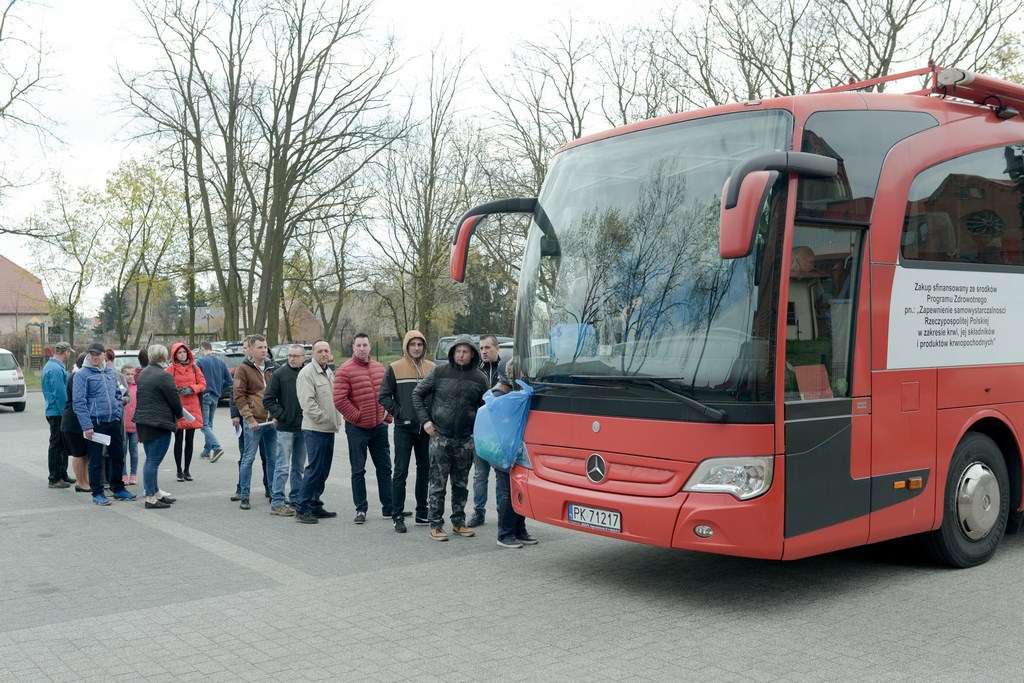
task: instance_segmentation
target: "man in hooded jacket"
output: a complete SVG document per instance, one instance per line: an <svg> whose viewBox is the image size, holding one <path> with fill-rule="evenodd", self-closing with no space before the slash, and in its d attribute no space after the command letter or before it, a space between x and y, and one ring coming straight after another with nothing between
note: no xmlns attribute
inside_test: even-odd
<svg viewBox="0 0 1024 683"><path fill-rule="evenodd" d="M443 527L443 514L448 480L451 480L452 495L451 499L453 532L461 536L474 536L474 531L465 525L465 506L468 496L468 477L475 453L472 435L477 410L483 403L482 396L488 389L486 376L478 369L481 354L469 335L459 335L448 352L449 365L435 368L413 391L413 403L416 414L425 432L431 436L429 451L430 461L428 492L428 514L431 538L438 541L448 541L448 536Z"/></svg>
<svg viewBox="0 0 1024 683"><path fill-rule="evenodd" d="M406 533L404 504L406 496L406 482L412 453L415 452L416 470L415 493L416 502L415 523L422 526L428 524L427 491L429 467L429 448L430 438L416 414L412 400L413 389L436 367L433 362L425 358L426 338L417 330L410 330L405 336L403 343L403 358L393 362L388 367L379 392L379 402L394 418L394 433L395 457L392 478L392 516L395 532Z"/></svg>

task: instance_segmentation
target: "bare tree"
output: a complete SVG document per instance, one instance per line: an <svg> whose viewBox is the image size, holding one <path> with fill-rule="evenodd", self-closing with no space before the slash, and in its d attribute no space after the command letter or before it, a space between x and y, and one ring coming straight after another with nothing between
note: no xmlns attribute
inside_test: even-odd
<svg viewBox="0 0 1024 683"><path fill-rule="evenodd" d="M472 201L476 153L480 143L479 131L459 120L455 105L466 60L461 57L449 63L434 53L431 57L427 96L428 110L425 119L383 157L378 169L379 228L369 233L380 249L373 281L374 288L394 319L396 331L419 329L429 340L453 314L453 284L447 275L452 224Z"/></svg>
<svg viewBox="0 0 1024 683"><path fill-rule="evenodd" d="M369 5L348 0L327 5L303 0L289 0L272 12L270 47L275 57L271 82L258 88L255 115L260 130L263 155L245 168L243 179L258 222L251 245L260 271L254 327L265 330L270 341L278 338L277 304L283 293L285 253L299 223L329 219L346 209L344 191L376 156L389 147L402 131L386 115L388 84L396 60L389 45L373 46L365 34ZM361 50L363 58L353 66L344 55Z"/></svg>
<svg viewBox="0 0 1024 683"><path fill-rule="evenodd" d="M240 179L241 167L252 148L251 122L246 116L252 95L248 72L256 33L267 16L261 4L247 0L232 0L212 5L205 0L142 0L139 5L161 58L161 66L142 74L118 70L126 90L125 105L144 123L144 134L164 142L166 153L183 175L188 226L203 225L214 277L220 290L225 312L225 330L234 333L241 328L242 302L250 298L240 275L245 269L242 232L253 224Z"/></svg>
<svg viewBox="0 0 1024 683"><path fill-rule="evenodd" d="M0 5L0 133L7 145L15 134L29 132L35 134L40 141L52 136L51 129L55 121L39 106L38 95L49 88L52 78L43 65L47 52L41 36L31 36L33 31L22 21L15 11L18 0L1 0ZM24 169L15 169L8 160L0 161L0 194L10 189L35 182L35 178L25 178ZM7 232L17 233L19 228L6 228L0 225L0 234Z"/></svg>
<svg viewBox="0 0 1024 683"><path fill-rule="evenodd" d="M588 114L600 99L600 91L585 77L595 69L596 42L588 36L580 37L579 25L570 17L550 33L550 44L529 42L516 47L511 55L510 76L503 81L485 78L486 83L498 102L494 113L499 123L493 128L497 138L510 152L521 193L536 196L546 174L550 156L562 145L582 136L590 118Z"/></svg>
<svg viewBox="0 0 1024 683"><path fill-rule="evenodd" d="M613 126L624 125L682 111L686 105L686 74L679 63L667 58L661 32L639 25L623 29L619 27L605 27L601 30L600 47L595 57L605 86L601 99L601 108L608 123Z"/></svg>
<svg viewBox="0 0 1024 683"><path fill-rule="evenodd" d="M300 300L305 302L323 325L325 340L341 342L343 333L352 322L345 315L351 289L365 281L360 268L359 256L354 249L353 238L363 230L363 207L368 197L351 194L349 198L349 210L336 212L332 217L308 221L295 237L293 251L288 258L285 272L286 292L285 301Z"/></svg>

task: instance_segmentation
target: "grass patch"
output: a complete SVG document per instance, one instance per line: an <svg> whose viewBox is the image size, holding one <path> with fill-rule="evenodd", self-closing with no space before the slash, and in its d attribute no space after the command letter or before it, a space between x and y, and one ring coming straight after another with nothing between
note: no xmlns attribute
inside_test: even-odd
<svg viewBox="0 0 1024 683"><path fill-rule="evenodd" d="M26 370L24 373L27 391L41 391L41 379L40 372L36 370Z"/></svg>

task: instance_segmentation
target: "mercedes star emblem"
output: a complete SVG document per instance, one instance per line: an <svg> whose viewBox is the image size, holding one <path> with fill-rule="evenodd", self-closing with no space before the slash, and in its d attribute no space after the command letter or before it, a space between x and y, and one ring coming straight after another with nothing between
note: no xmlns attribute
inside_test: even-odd
<svg viewBox="0 0 1024 683"><path fill-rule="evenodd" d="M586 462L586 476L594 483L600 483L606 478L607 470L607 465L603 457L597 453L593 453L588 458Z"/></svg>

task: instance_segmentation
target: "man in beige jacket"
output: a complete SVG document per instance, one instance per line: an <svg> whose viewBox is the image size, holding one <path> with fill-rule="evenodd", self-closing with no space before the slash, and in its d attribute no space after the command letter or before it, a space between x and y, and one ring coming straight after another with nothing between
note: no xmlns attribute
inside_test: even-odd
<svg viewBox="0 0 1024 683"><path fill-rule="evenodd" d="M302 368L296 379L296 392L302 412L302 432L307 452L307 463L296 503L295 518L297 522L309 524L316 523L322 518L336 517L337 513L325 510L321 499L333 460L335 435L341 427L342 419L333 403L333 392L334 374L328 366L330 347L326 341L321 340L314 344L312 350L313 360Z"/></svg>

